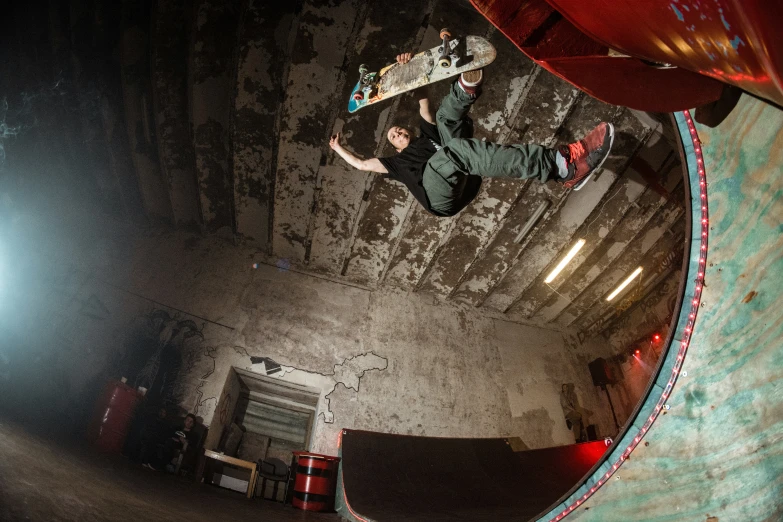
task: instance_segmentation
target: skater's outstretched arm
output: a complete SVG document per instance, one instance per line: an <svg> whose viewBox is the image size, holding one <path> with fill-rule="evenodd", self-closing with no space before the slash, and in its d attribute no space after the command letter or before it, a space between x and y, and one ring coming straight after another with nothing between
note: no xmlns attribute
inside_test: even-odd
<svg viewBox="0 0 783 522"><path fill-rule="evenodd" d="M430 106L428 94L428 86L423 86L413 92L418 98L420 110L420 116L426 121L431 124L435 124L435 119ZM403 65L409 62L412 57L412 53L402 53L396 57L397 63Z"/></svg>
<svg viewBox="0 0 783 522"><path fill-rule="evenodd" d="M420 96L419 102L420 110L420 116L426 121L431 124L435 125L435 119L431 109L427 92L426 87L424 87L417 90L416 92L423 91L419 94Z"/></svg>
<svg viewBox="0 0 783 522"><path fill-rule="evenodd" d="M340 134L338 133L330 138L329 145L336 153L352 166L360 170L378 173L388 173L388 171L377 158L373 158L364 160L358 157L344 148L340 143Z"/></svg>

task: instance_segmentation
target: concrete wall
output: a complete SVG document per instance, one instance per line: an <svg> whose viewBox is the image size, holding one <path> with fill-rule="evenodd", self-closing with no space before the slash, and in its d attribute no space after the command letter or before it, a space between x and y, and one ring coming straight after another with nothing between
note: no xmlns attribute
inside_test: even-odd
<svg viewBox="0 0 783 522"><path fill-rule="evenodd" d="M177 232L150 231L141 233L70 210L51 218L52 201L43 199L16 210L16 224L4 231L5 251L17 254L4 260L6 273L0 329L5 340L0 350L2 404L31 419L56 419L61 429L78 431L88 416L97 388L112 374L128 370L140 331L170 336L182 362L176 382L163 392L177 399L184 408L212 421L227 373L234 366L312 386L323 390L312 450L335 454L339 429L345 427L422 435L473 437L519 436L523 445L534 448L573 442L558 401L562 383L574 383L581 402L603 434L612 428L601 397L590 381L584 348L566 343L560 333L486 317L469 307L447 306L430 297L391 289L370 291L277 267L260 258L254 249L234 246L222 240ZM170 332L147 316L158 309L187 326ZM183 341L181 332L200 332Z"/></svg>
<svg viewBox="0 0 783 522"><path fill-rule="evenodd" d="M0 255L7 256L7 278L0 269L2 348L3 402L29 418L56 419L61 432L82 427L101 382L116 374L157 382L150 395L161 394L211 420L226 374L232 365L319 387L323 396L315 444L330 452L340 426L451 436L519 435L523 446L537 447L570 441L558 403L561 384L574 383L584 410L605 411L601 396L588 380L586 366L606 348L564 341L558 332L573 327L593 335L624 321L594 303L643 256L653 258L675 244L664 233L678 217L677 166L660 138L665 129L624 109L603 105L536 67L464 1L440 0L399 5L377 0L368 3L310 0L281 7L248 0L228 2L171 0L141 4L97 1L94 14L81 3L33 2L36 11L17 10L6 17L19 28L0 54L24 74L0 77L0 98L9 97L0 117L13 130L0 143L9 153L0 181ZM600 119L613 120L619 132L613 155L589 187L572 195L561 186L487 180L474 205L452 220L437 220L415 206L402 185L352 171L328 149L326 135L340 130L360 155L385 154L384 131L393 122L416 123L419 109L409 95L349 117L342 112L359 63L383 63L395 51L431 48L444 25L461 34L485 34L498 49L497 74L473 109L477 137L505 143L530 141L553 145L578 138ZM543 285L539 278L574 238L585 236L589 245L553 286ZM247 246L236 247L219 239L132 228L150 222L203 227ZM553 207L524 245L514 239L533 209L547 198ZM664 176L660 186L644 178L642 164ZM450 86L445 81L432 87L434 101ZM591 419L608 435L606 418L597 413ZM163 365L149 364L163 342Z"/></svg>

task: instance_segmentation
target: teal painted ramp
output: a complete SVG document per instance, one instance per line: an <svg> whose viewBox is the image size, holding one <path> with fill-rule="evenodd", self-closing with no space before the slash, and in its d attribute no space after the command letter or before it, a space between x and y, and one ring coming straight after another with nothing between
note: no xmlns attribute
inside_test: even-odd
<svg viewBox="0 0 783 522"><path fill-rule="evenodd" d="M689 119L680 113L677 118L690 173L693 206L690 262L683 307L672 344L660 374L632 429L616 444L608 460L583 486L540 520L621 521L783 521L783 281L783 111L745 95L738 106L716 130L691 123L698 140L690 141ZM706 254L703 288L699 275L700 254ZM702 164L707 185L700 185L699 170ZM695 321L690 332L689 315L695 312Z"/></svg>

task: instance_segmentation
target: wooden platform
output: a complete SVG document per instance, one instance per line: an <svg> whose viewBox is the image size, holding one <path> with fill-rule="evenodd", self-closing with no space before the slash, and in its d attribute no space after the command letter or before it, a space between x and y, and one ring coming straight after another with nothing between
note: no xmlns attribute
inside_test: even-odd
<svg viewBox="0 0 783 522"><path fill-rule="evenodd" d="M421 521L465 522L472 521L525 521L533 518L567 492L593 465L607 448L603 441L514 453L506 439L468 439L423 437L387 434L355 430L343 430L341 442L342 465L337 497L337 509L342 517L357 522L405 520L410 522Z"/></svg>

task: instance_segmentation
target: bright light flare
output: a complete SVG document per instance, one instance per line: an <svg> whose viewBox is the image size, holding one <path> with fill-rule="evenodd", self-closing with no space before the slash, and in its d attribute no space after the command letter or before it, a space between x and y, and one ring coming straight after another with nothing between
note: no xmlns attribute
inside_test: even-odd
<svg viewBox="0 0 783 522"><path fill-rule="evenodd" d="M626 288L633 280L636 277L642 272L643 268L640 266L613 291L605 300L610 301Z"/></svg>
<svg viewBox="0 0 783 522"><path fill-rule="evenodd" d="M579 239L577 242L566 255L550 273L545 280L545 283L551 283L557 276L574 257L585 244L587 242L583 239Z"/></svg>

